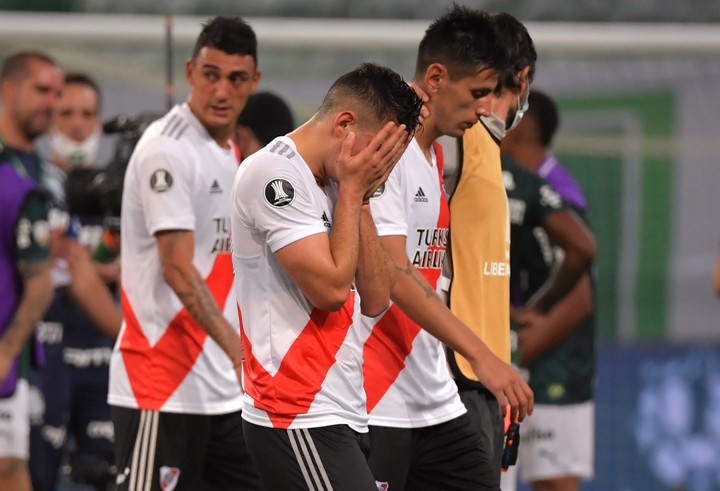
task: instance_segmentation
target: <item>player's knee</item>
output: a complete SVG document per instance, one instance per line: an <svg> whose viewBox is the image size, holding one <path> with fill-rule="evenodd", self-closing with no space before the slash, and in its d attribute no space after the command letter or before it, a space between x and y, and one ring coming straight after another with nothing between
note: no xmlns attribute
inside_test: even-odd
<svg viewBox="0 0 720 491"><path fill-rule="evenodd" d="M4 489L23 490L30 490L29 483L29 472L26 460L15 457L0 457L0 488Z"/></svg>
<svg viewBox="0 0 720 491"><path fill-rule="evenodd" d="M12 476L22 472L27 469L25 461L19 458L11 457L0 457L0 477Z"/></svg>

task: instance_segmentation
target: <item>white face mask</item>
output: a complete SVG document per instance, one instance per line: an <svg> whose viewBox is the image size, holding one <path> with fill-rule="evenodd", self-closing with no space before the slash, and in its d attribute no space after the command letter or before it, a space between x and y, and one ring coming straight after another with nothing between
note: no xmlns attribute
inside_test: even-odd
<svg viewBox="0 0 720 491"><path fill-rule="evenodd" d="M521 104L520 100L520 96L518 96L518 108L516 111L513 121L507 129L509 131L516 127L520 122L525 113L529 108L529 92L525 99L525 101Z"/></svg>
<svg viewBox="0 0 720 491"><path fill-rule="evenodd" d="M505 137L507 133L506 126L506 122L495 114L496 113L492 113L488 116L481 116L480 118L483 124L484 124L497 140L501 140Z"/></svg>
<svg viewBox="0 0 720 491"><path fill-rule="evenodd" d="M72 168L88 167L95 164L95 160L98 153L101 136L101 131L98 127L84 142L76 142L58 131L52 131L49 141L52 154L57 156Z"/></svg>

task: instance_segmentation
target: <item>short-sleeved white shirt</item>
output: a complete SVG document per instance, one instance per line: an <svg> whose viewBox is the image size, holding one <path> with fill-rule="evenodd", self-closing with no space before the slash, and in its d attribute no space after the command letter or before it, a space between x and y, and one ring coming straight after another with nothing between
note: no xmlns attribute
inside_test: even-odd
<svg viewBox="0 0 720 491"><path fill-rule="evenodd" d="M193 414L220 414L239 410L242 406L242 391L228 356L187 313L178 297L164 279L160 264L155 233L167 230L188 230L194 233L194 265L206 282L216 301L231 324L239 329L232 282L230 227L231 187L238 163L233 150L220 148L185 103L176 106L165 116L148 127L132 155L125 175L121 222L121 248L123 325L112 355L110 370L109 404L118 406Z"/></svg>
<svg viewBox="0 0 720 491"><path fill-rule="evenodd" d="M372 332L364 347L364 382L371 425L405 428L423 427L443 423L464 414L466 410L459 397L456 386L449 373L442 343L408 318L395 304L372 325ZM411 263L418 269L433 287L437 288L448 238L449 212L441 181L442 151L438 144L433 146L433 163L429 164L417 142L413 140L381 190L371 201L371 209L379 236L401 235L406 237L406 251ZM359 322L368 323L371 319L365 318ZM432 300L417 298L419 302Z"/></svg>
<svg viewBox="0 0 720 491"><path fill-rule="evenodd" d="M339 312L323 312L312 306L275 257L274 253L292 243L315 234L327 234L331 228L334 205L334 188L328 189L328 195L319 187L309 167L298 153L292 139L281 136L244 161L237 173L233 190L232 231L234 244L233 261L236 278L235 285L243 339L244 359L244 395L243 418L256 425L279 428L304 428L346 424L357 431L366 431L367 417L361 379L362 345L366 335L352 321L354 311L359 310L359 300L353 291Z"/></svg>

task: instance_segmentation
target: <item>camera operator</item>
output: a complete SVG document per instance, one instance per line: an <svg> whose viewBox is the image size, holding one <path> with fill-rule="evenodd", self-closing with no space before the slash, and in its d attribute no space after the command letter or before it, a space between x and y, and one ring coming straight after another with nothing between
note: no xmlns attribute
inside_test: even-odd
<svg viewBox="0 0 720 491"><path fill-rule="evenodd" d="M93 485L99 490L105 490L114 478L113 459L113 431L109 407L104 399L108 389L108 372L113 343L120 325L115 292L119 275L119 260L103 265L91 262L89 251L97 246L103 233L103 210L98 205L78 210L73 207L76 197L68 185L75 174L93 175L102 131L100 120L100 89L93 79L82 73L67 73L49 134L50 164L45 166L48 188L65 212L55 211L56 221L68 223L58 227L58 254L53 271L57 285L53 302L37 332L45 347L47 366L33 374L34 396L31 400L31 436L30 469L34 489L56 489L60 467L69 461L73 480ZM94 295L83 294L84 302L79 302L72 290L92 288ZM91 317L79 306L83 303L92 303Z"/></svg>

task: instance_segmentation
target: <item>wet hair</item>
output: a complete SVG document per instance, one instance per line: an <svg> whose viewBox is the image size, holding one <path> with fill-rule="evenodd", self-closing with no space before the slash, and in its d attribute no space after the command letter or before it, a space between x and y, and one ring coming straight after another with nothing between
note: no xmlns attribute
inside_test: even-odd
<svg viewBox="0 0 720 491"><path fill-rule="evenodd" d="M505 49L508 62L507 68L501 76L498 86L499 91L505 88L516 90L520 88L518 75L524 68L529 66L528 80L532 81L534 77L537 54L531 37L523 24L510 14L503 12L490 14L496 35Z"/></svg>
<svg viewBox="0 0 720 491"><path fill-rule="evenodd" d="M9 56L5 61L0 72L0 80L4 80L11 78L18 80L24 78L29 72L28 66L31 61L38 61L60 68L55 60L48 55L38 51L22 51Z"/></svg>
<svg viewBox="0 0 720 491"><path fill-rule="evenodd" d="M550 96L540 91L535 90L531 90L529 94L529 108L525 115L526 118L530 118L536 125L538 136L542 144L549 148L558 129L560 121L558 109L556 104Z"/></svg>
<svg viewBox="0 0 720 491"><path fill-rule="evenodd" d="M404 81L402 77L391 69L370 63L364 63L357 68L339 77L333 84L326 95L318 111L322 115L329 114L347 104L367 112L379 123L390 121L405 125L408 132L413 132L418 123L422 102L413 89Z"/></svg>
<svg viewBox="0 0 720 491"><path fill-rule="evenodd" d="M101 101L101 92L99 86L95 80L87 74L79 72L70 72L65 75L64 82L64 86L71 85L80 85L88 87L92 89L95 93L97 97L98 103L98 112L100 111Z"/></svg>
<svg viewBox="0 0 720 491"><path fill-rule="evenodd" d="M507 64L506 51L495 33L492 19L489 13L454 5L450 12L434 21L427 29L419 45L415 73L416 78L421 77L432 63L439 63L447 66L450 77L455 80L476 74L485 68L504 72Z"/></svg>
<svg viewBox="0 0 720 491"><path fill-rule="evenodd" d="M217 49L231 55L251 55L257 66L257 41L256 36L252 28L241 17L229 17L217 16L203 24L203 28L196 41L191 58L195 60L202 48L209 47Z"/></svg>

